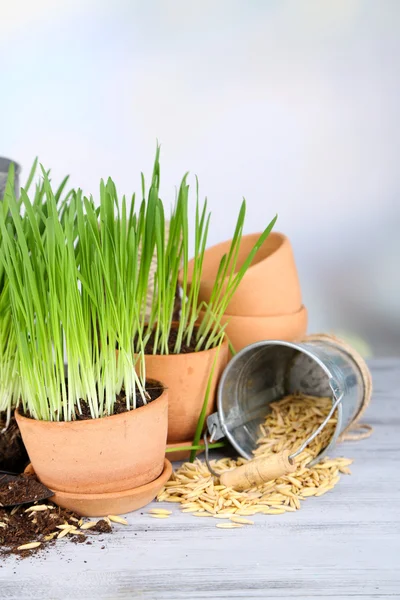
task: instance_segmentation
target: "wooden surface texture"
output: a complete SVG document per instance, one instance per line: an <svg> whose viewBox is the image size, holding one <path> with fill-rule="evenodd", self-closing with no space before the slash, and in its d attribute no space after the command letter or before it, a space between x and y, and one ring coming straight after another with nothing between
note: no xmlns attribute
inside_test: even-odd
<svg viewBox="0 0 400 600"><path fill-rule="evenodd" d="M376 359L370 362L374 380L373 400L363 420L374 426L374 433L369 439L358 442L346 442L336 448L336 454L354 458L351 476L344 476L333 491L323 496L306 500L299 512L273 516L255 515L255 525L233 530L217 529L215 519L200 519L180 512L179 506L171 504L173 515L168 519L153 519L146 515L147 509L128 515L129 526L115 526L114 534L95 541L92 546L78 545L62 540L45 554L20 561L10 558L2 561L0 569L0 600L66 600L110 600L139 598L160 599L309 598L351 599L400 598L400 359Z"/></svg>

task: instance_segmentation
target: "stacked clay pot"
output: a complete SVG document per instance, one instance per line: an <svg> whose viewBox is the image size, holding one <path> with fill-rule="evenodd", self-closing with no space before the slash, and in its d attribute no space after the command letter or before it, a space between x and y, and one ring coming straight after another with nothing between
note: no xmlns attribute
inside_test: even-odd
<svg viewBox="0 0 400 600"><path fill-rule="evenodd" d="M246 346L259 341L275 339L290 341L302 340L307 331L307 311L302 302L300 284L291 245L287 237L283 234L274 232L270 234L255 256L253 261L234 294L222 319L222 324L227 323L226 333L235 351L239 351ZM204 258L202 279L200 289L199 301L209 302L221 258L229 252L231 240L216 245L206 250ZM259 237L260 233L243 236L239 251L236 270L240 268Z"/></svg>

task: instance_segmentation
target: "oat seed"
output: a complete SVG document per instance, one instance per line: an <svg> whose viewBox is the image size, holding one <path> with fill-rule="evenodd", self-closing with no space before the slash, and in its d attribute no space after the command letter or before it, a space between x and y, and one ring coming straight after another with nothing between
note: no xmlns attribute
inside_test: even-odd
<svg viewBox="0 0 400 600"><path fill-rule="evenodd" d="M17 550L28 550L36 548L40 546L41 544L41 542L31 542L17 547Z"/></svg>
<svg viewBox="0 0 400 600"><path fill-rule="evenodd" d="M25 513L30 512L39 512L48 510L50 508L46 505L35 505L30 507L24 511Z"/></svg>
<svg viewBox="0 0 400 600"><path fill-rule="evenodd" d="M108 519L113 522L125 525L128 525L128 521L124 518L119 516L113 515L108 515Z"/></svg>
<svg viewBox="0 0 400 600"><path fill-rule="evenodd" d="M80 525L80 529L82 530L86 530L90 529L98 524L97 523L96 521L90 521L85 523L84 523Z"/></svg>
<svg viewBox="0 0 400 600"><path fill-rule="evenodd" d="M242 524L254 525L254 521L240 517L234 516L233 516L229 518L232 522Z"/></svg>
<svg viewBox="0 0 400 600"><path fill-rule="evenodd" d="M149 513L154 514L160 514L169 515L173 512L165 509L163 509L154 508L149 510Z"/></svg>

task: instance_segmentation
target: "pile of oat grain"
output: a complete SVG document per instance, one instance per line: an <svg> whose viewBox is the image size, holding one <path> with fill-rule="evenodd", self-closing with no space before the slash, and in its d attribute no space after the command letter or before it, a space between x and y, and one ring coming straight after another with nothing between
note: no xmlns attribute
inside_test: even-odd
<svg viewBox="0 0 400 600"><path fill-rule="evenodd" d="M296 471L291 474L250 489L245 492L239 492L220 484L219 479L211 475L205 464L198 459L193 463L185 463L172 474L171 478L157 497L158 501L173 502L179 503L183 512L192 512L194 516L224 518L230 519L232 523L222 523L217 526L229 528L239 527L243 524L253 522L242 518L259 513L273 515L296 511L300 508L302 499L312 496L320 496L333 489L338 482L341 473L350 474L349 466L353 461L345 458L324 459L313 467L308 467L309 462L327 446L335 430L337 418L335 413L321 432L295 460L297 466ZM288 396L270 405L272 410L261 427L257 448L254 452L255 457L265 457L286 449L293 452L312 434L327 416L332 406L332 400L328 398L319 398L300 394ZM240 466L248 462L242 458L235 459L225 458L210 462L215 471L220 472Z"/></svg>

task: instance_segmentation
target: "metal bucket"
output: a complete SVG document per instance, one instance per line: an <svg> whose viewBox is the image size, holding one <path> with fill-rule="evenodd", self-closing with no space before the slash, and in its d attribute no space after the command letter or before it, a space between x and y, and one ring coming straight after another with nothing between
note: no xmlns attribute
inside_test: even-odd
<svg viewBox="0 0 400 600"><path fill-rule="evenodd" d="M16 162L6 158L0 156L0 200L4 199L3 198L7 181L9 168L11 163L14 163L15 172L14 183L14 187L16 195L19 196L19 180L20 166Z"/></svg>
<svg viewBox="0 0 400 600"><path fill-rule="evenodd" d="M259 426L264 422L266 415L270 412L269 403L280 399L286 395L298 392L314 396L332 398L332 405L337 404L337 426L329 444L309 465L316 463L331 450L340 434L351 424L361 411L365 395L364 379L358 365L348 352L332 341L308 341L304 343L295 343L273 340L253 344L240 351L230 362L224 372L219 384L217 403L218 412L209 416L207 422L208 431L214 441L226 437L241 456L251 460L260 432Z"/></svg>

